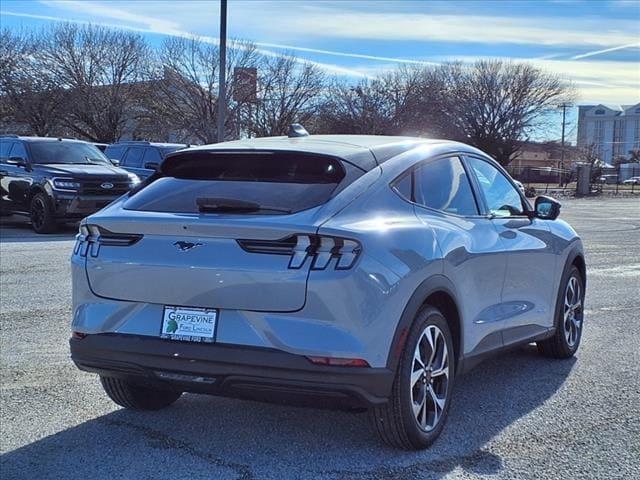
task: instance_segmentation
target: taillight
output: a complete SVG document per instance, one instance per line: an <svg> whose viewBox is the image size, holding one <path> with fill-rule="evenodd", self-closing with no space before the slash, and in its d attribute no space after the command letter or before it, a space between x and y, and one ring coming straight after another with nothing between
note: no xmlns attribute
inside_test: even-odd
<svg viewBox="0 0 640 480"><path fill-rule="evenodd" d="M343 270L350 269L355 263L362 249L360 243L355 240L332 236L318 235L298 234L277 240L237 240L238 244L246 251L253 253L277 254L290 256L288 268L293 269L300 269L309 262L312 270L322 270L332 265L337 270Z"/></svg>
<svg viewBox="0 0 640 480"><path fill-rule="evenodd" d="M89 254L94 257L98 256L100 246L129 246L138 242L144 236L140 234L132 234L116 233L99 226L91 224L81 224L79 228L79 232L76 238L76 244L74 248L74 254L79 254L82 256Z"/></svg>

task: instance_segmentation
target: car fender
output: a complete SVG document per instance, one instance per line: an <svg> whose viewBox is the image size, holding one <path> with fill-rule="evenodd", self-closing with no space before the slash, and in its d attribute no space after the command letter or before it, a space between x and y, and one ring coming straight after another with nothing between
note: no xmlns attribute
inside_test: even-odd
<svg viewBox="0 0 640 480"><path fill-rule="evenodd" d="M396 371L401 356L412 324L418 312L432 294L439 292L443 292L450 296L457 307L459 304L455 286L446 276L439 274L435 274L426 279L417 287L407 303L396 327L387 362L387 368ZM459 318L460 346L463 345L464 331L463 319ZM456 359L456 369L459 370L462 362L462 353L460 347Z"/></svg>

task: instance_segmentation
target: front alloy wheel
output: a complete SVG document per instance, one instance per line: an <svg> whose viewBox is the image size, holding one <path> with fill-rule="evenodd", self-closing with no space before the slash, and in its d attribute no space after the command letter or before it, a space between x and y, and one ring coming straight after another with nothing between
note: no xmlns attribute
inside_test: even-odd
<svg viewBox="0 0 640 480"><path fill-rule="evenodd" d="M578 348L581 340L584 320L584 283L580 271L574 265L565 273L558 296L556 314L555 331L552 337L537 342L538 349L543 355L555 358L568 358L574 355Z"/></svg>
<svg viewBox="0 0 640 480"><path fill-rule="evenodd" d="M405 449L422 449L428 447L439 435L445 423L449 407L454 378L454 357L453 342L448 323L440 311L434 307L426 306L417 314L408 336L399 363L388 403L370 409L370 421L383 441L392 446Z"/></svg>

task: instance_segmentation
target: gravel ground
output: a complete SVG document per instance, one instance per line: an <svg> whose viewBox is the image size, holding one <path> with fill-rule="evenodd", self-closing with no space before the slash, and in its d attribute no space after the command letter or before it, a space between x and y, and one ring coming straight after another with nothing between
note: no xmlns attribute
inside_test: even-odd
<svg viewBox="0 0 640 480"><path fill-rule="evenodd" d="M570 221L583 237L587 249L589 277L585 331L580 351L575 358L564 362L541 358L530 345L488 361L457 381L449 422L442 436L431 449L423 452L402 452L382 446L369 428L364 415L278 406L188 394L165 411L135 414L120 409L106 398L95 376L76 370L68 358L70 307L69 258L74 230L55 236L35 236L24 223L11 219L0 229L1 465L1 478L132 479L160 478L211 479L332 479L549 478L622 479L640 478L640 320L636 306L640 292L640 203L639 199L565 200L562 217Z"/></svg>

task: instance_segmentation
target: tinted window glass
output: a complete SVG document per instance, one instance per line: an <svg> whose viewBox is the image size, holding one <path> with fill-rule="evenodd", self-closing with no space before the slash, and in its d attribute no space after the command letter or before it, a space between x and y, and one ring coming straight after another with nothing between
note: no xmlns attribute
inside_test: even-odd
<svg viewBox="0 0 640 480"><path fill-rule="evenodd" d="M516 189L500 171L488 162L474 158L469 158L468 161L473 171L484 194L490 213L499 216L503 216L522 215L524 211L522 200Z"/></svg>
<svg viewBox="0 0 640 480"><path fill-rule="evenodd" d="M348 181L362 172L347 164L343 166L338 160L327 157L294 154L262 155L212 154L203 152L177 159L167 166L164 177L157 180L133 195L124 205L125 209L182 213L243 214L286 214L311 208L325 203L343 180Z"/></svg>
<svg viewBox="0 0 640 480"><path fill-rule="evenodd" d="M6 158L8 157L12 142L8 141L0 140L0 158Z"/></svg>
<svg viewBox="0 0 640 480"><path fill-rule="evenodd" d="M144 164L146 169L146 163L152 162L158 164L158 165L162 163L163 158L160 154L159 150L154 147L150 147L152 148L147 148L145 153L144 156Z"/></svg>
<svg viewBox="0 0 640 480"><path fill-rule="evenodd" d="M105 155L110 159L121 160L126 148L125 146L111 145L107 147L105 151Z"/></svg>
<svg viewBox="0 0 640 480"><path fill-rule="evenodd" d="M142 160L145 148L141 147L129 147L121 164L127 167L140 168L142 167Z"/></svg>
<svg viewBox="0 0 640 480"><path fill-rule="evenodd" d="M423 164L414 170L414 194L416 202L431 208L459 215L474 215L478 214L472 190L464 168L458 158L442 158Z"/></svg>
<svg viewBox="0 0 640 480"><path fill-rule="evenodd" d="M10 157L18 157L24 160L28 158L26 150L24 146L21 142L14 142L9 154Z"/></svg>
<svg viewBox="0 0 640 480"><path fill-rule="evenodd" d="M38 141L30 142L29 147L31 154L31 159L32 163L45 164L88 164L94 163L103 164L111 164L100 150L93 145L85 143L53 140L55 141Z"/></svg>
<svg viewBox="0 0 640 480"><path fill-rule="evenodd" d="M412 188L412 173L405 175L394 184L393 188L404 197L408 200L413 201Z"/></svg>

